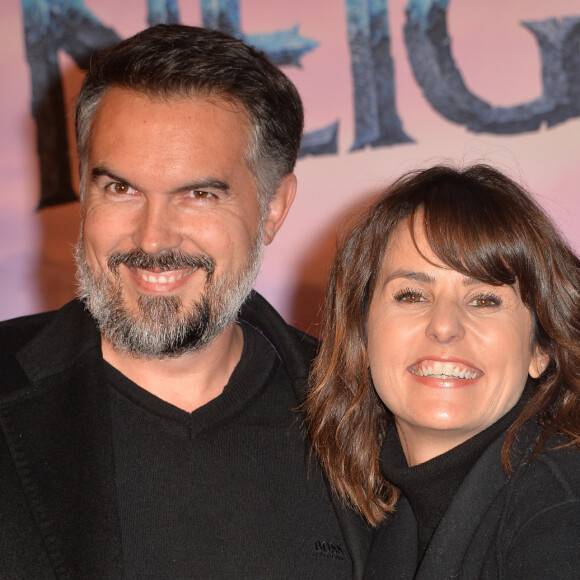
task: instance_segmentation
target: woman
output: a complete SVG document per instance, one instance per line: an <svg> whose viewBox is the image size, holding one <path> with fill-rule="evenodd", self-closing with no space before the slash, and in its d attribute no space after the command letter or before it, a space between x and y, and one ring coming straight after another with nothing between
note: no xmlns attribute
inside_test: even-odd
<svg viewBox="0 0 580 580"><path fill-rule="evenodd" d="M395 183L360 219L340 246L329 284L326 326L312 376L306 411L313 446L337 494L377 527L365 574L365 578L580 578L580 262L546 215L521 187L496 170L479 164L462 171L440 166L407 175Z"/></svg>

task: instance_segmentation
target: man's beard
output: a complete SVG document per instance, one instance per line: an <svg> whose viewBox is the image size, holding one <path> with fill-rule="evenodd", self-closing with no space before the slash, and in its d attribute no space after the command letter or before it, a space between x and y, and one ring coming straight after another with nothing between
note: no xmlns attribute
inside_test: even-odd
<svg viewBox="0 0 580 580"><path fill-rule="evenodd" d="M214 259L206 255L195 255L169 250L153 255L138 249L112 254L107 263L112 278L103 273L96 276L91 272L87 262L81 233L75 252L77 268L78 294L96 321L102 335L111 342L116 349L136 357L149 359L177 357L188 352L197 351L203 348L228 327L236 318L240 308L251 291L261 265L264 246L262 225L249 253L247 264L235 271L216 276ZM130 312L125 302L119 268L122 263L128 267L155 271L197 267L205 272L206 281L200 297L185 305L180 295L161 296L140 295L137 302L137 312Z"/></svg>

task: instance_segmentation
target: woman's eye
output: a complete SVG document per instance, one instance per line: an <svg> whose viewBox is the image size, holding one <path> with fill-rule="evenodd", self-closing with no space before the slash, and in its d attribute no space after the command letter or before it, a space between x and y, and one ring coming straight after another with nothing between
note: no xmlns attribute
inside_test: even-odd
<svg viewBox="0 0 580 580"><path fill-rule="evenodd" d="M482 296L476 298L472 301L472 305L482 308L494 307L500 305L502 300L497 297L493 296Z"/></svg>
<svg viewBox="0 0 580 580"><path fill-rule="evenodd" d="M425 299L421 293L414 291L410 291L406 290L395 295L395 300L399 302L408 303L417 303L425 301Z"/></svg>

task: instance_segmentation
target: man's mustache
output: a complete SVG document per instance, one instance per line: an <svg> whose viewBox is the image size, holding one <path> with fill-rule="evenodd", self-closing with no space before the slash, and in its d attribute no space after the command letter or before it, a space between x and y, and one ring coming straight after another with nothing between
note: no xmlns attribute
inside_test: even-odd
<svg viewBox="0 0 580 580"><path fill-rule="evenodd" d="M131 268L137 268L145 270L167 271L182 268L195 267L204 269L208 275L212 274L215 268L215 262L210 256L204 255L188 254L180 251L164 250L157 254L149 254L140 248L135 248L125 252L118 252L111 255L107 262L109 270L116 274L120 265L123 264Z"/></svg>

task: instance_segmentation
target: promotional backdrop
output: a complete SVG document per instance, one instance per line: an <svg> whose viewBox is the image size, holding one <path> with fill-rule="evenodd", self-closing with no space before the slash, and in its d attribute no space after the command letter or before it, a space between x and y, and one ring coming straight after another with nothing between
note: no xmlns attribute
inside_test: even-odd
<svg viewBox="0 0 580 580"><path fill-rule="evenodd" d="M387 184L405 171L438 163L491 163L528 185L576 249L580 248L578 183L580 175L580 0L307 0L57 0L0 0L0 76L2 80L0 119L0 320L57 307L74 296L74 269L70 253L79 228L79 203L73 200L78 186L70 110L82 78L82 69L93 50L158 22L178 22L224 29L267 51L297 85L306 106L306 134L297 168L299 192L287 221L267 253L257 287L289 321L317 335L319 307L327 274L334 253L337 232Z"/></svg>

